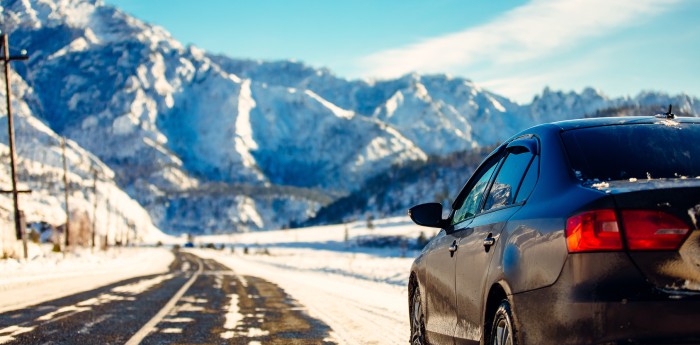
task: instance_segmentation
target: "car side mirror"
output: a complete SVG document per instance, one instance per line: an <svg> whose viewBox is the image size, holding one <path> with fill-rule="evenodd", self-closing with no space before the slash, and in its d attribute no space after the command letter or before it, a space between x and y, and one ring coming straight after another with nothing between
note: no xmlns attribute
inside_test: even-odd
<svg viewBox="0 0 700 345"><path fill-rule="evenodd" d="M424 204L417 205L409 209L408 214L413 221L415 223L422 226L441 228L447 223L442 217L442 205L439 203L426 203Z"/></svg>

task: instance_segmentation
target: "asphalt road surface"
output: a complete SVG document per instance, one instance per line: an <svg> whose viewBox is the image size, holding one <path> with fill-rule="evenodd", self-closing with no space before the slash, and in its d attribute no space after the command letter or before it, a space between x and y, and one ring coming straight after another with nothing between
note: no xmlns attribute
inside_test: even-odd
<svg viewBox="0 0 700 345"><path fill-rule="evenodd" d="M97 289L54 300L27 308L0 314L0 344L243 344L336 344L330 337L330 327L305 313L305 309L277 286L260 278L236 275L232 270L212 260L205 260L189 253L177 252L168 273L130 279Z"/></svg>

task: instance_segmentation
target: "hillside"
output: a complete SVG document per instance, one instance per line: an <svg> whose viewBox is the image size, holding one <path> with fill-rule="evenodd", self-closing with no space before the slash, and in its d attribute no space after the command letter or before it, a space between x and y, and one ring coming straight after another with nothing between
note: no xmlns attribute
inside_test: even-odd
<svg viewBox="0 0 700 345"><path fill-rule="evenodd" d="M73 141L66 140L66 163L68 170L69 208L71 216L71 244L90 245L92 225L96 228L96 242L99 247L107 241L112 245L117 242L149 241L154 242L164 236L153 223L147 211L118 187L114 180L115 173L98 158ZM19 205L29 226L38 226L42 222L56 227L63 226L66 221L63 175L62 138L34 116L27 102L33 100L33 91L15 74L12 80L14 93L13 112L16 139L18 190L31 190L30 195L20 194ZM18 255L21 247L15 238L12 194L3 192L0 196L0 257ZM0 107L0 162L0 184L3 190L11 190L10 156L8 143L7 114L5 107ZM0 97L5 98L4 86L0 91ZM56 238L56 242L62 242L62 238Z"/></svg>

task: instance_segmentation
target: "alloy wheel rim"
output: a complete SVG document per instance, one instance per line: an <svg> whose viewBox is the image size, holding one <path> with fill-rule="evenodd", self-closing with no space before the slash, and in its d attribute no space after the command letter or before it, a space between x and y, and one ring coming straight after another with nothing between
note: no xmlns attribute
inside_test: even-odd
<svg viewBox="0 0 700 345"><path fill-rule="evenodd" d="M496 332L494 341L494 345L513 345L511 328L508 322L504 318L500 318L497 324L496 328Z"/></svg>
<svg viewBox="0 0 700 345"><path fill-rule="evenodd" d="M412 313L411 317L412 321L412 328L411 345L424 345L423 339L422 322L421 304L420 295L416 287L416 291L414 294L412 306Z"/></svg>

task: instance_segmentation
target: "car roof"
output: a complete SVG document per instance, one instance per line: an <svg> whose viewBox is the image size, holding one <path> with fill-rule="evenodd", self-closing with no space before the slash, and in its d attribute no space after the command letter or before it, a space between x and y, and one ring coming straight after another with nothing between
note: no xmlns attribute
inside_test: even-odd
<svg viewBox="0 0 700 345"><path fill-rule="evenodd" d="M672 119L668 119L664 117L646 116L632 116L628 117L606 117L568 120L550 123L555 126L564 131L574 129L593 127L617 125L642 124L650 124L659 123L665 121L673 121L679 123L696 123L700 124L700 118L696 117L676 117Z"/></svg>

